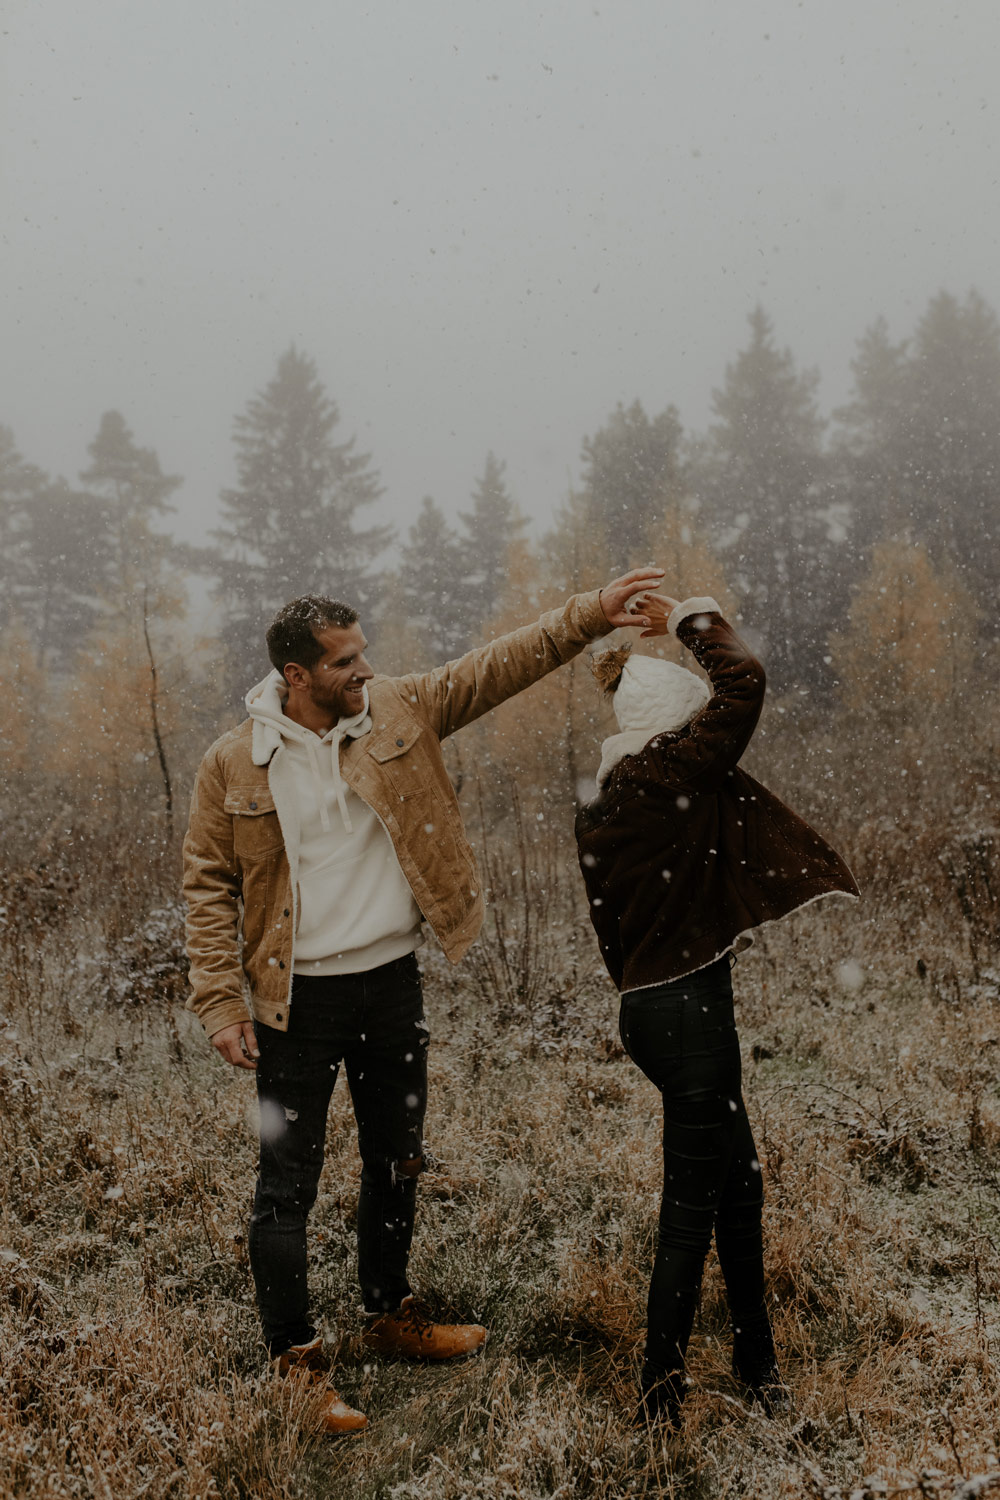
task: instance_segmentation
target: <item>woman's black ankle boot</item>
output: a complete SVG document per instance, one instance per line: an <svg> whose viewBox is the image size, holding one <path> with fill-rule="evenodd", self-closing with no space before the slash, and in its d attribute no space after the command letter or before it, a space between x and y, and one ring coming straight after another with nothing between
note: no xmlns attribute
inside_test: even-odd
<svg viewBox="0 0 1000 1500"><path fill-rule="evenodd" d="M758 1402L767 1416L779 1415L791 1411L791 1396L778 1367L769 1318L765 1310L750 1319L733 1320L733 1374L744 1386L751 1399Z"/></svg>
<svg viewBox="0 0 1000 1500"><path fill-rule="evenodd" d="M652 1426L658 1423L675 1429L679 1424L681 1404L685 1389L685 1378L683 1370L658 1371L644 1364L640 1384L640 1398L635 1420L635 1426Z"/></svg>

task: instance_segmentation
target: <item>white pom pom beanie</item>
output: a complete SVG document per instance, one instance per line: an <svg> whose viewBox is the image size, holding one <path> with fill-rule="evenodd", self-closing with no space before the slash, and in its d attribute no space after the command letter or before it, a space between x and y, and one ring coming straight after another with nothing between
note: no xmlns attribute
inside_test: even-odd
<svg viewBox="0 0 1000 1500"><path fill-rule="evenodd" d="M645 731L651 736L659 732L674 732L682 727L710 701L710 691L703 680L681 666L652 658L631 656L626 664L619 684L613 696L613 707L620 730L624 732Z"/></svg>
<svg viewBox="0 0 1000 1500"><path fill-rule="evenodd" d="M709 703L712 692L702 679L683 667L653 658L632 655L627 661L611 701L621 733L605 740L596 781L601 788L619 761L628 755L639 753L656 734L677 732ZM675 608L668 619L668 628L675 636L679 622L693 614L721 613L718 603L710 597L691 598Z"/></svg>

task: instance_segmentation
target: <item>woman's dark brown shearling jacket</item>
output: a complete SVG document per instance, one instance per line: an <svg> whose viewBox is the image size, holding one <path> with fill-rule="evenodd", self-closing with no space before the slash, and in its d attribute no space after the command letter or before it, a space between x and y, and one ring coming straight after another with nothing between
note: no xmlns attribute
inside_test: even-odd
<svg viewBox="0 0 1000 1500"><path fill-rule="evenodd" d="M654 736L640 753L625 755L612 770L595 800L578 813L576 829L581 867L590 900L590 913L609 973L622 992L677 979L750 942L749 930L828 894L859 895L852 873L836 852L796 814L738 766L760 716L765 690L764 669L719 613L681 618L676 634L709 675L714 694L707 706L678 732Z"/></svg>

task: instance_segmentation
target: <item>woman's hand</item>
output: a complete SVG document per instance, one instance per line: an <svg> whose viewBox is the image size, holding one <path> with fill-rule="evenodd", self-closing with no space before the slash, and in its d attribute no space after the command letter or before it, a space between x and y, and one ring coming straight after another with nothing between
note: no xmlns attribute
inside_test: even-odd
<svg viewBox="0 0 1000 1500"><path fill-rule="evenodd" d="M637 613L649 620L649 627L641 632L641 638L667 634L667 621L670 614L680 601L666 595L653 592L644 592L633 596L627 607L630 613Z"/></svg>

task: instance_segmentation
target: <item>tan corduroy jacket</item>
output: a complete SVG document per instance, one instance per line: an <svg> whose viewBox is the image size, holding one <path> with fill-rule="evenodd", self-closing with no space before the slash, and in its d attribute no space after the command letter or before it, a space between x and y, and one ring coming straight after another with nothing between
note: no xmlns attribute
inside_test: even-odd
<svg viewBox="0 0 1000 1500"><path fill-rule="evenodd" d="M572 597L564 607L431 672L398 678L375 677L368 687L372 732L341 745L342 777L382 820L421 912L450 960L460 959L478 935L484 914L479 876L439 742L576 656L590 641L611 631L597 591ZM297 914L295 829L279 819L274 792L281 775L282 745L263 764L254 763L249 719L214 743L198 770L184 852L184 890L188 906L187 937L192 993L188 1002L209 1035L248 1018L247 993L254 1019L281 1030L288 1026Z"/></svg>

